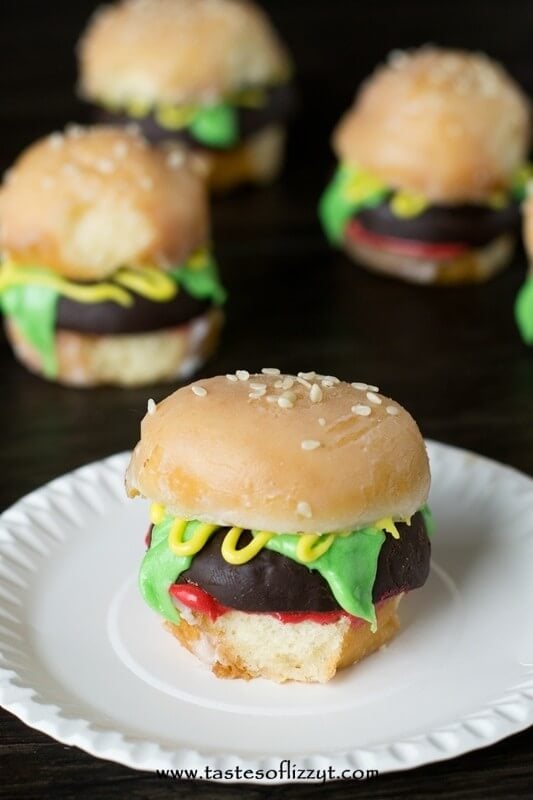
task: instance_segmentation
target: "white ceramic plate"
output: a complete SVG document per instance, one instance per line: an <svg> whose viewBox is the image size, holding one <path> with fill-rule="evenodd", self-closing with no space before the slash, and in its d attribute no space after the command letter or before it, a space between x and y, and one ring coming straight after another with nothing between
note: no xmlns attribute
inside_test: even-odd
<svg viewBox="0 0 533 800"><path fill-rule="evenodd" d="M388 771L413 767L487 745L533 724L533 636L528 621L533 617L533 481L511 469L472 454L440 444L429 443L433 482L431 505L439 528L433 539L433 566L427 585L406 598L401 609L403 631L388 647L323 686L218 680L172 639L137 593L136 574L144 549L148 504L124 498L123 475L128 457L125 453L82 468L25 497L3 515L0 528L0 703L30 726L95 755L139 769L198 769L202 778L205 766L231 773L213 773L217 779L234 780L236 767L252 770L246 780L262 782L261 770L276 770L284 758L291 762L284 775L269 773L269 784L297 779L297 769L368 770Z"/></svg>

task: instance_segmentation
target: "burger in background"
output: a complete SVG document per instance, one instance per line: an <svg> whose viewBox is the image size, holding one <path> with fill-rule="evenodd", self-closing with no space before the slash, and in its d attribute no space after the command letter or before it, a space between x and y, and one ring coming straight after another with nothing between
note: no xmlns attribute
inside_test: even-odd
<svg viewBox="0 0 533 800"><path fill-rule="evenodd" d="M293 106L290 61L287 52L266 16L258 6L245 0L123 0L97 11L79 44L80 77L79 86L82 97L96 106L98 121L122 124L137 122L146 138L158 142L177 141L202 154L207 162L212 188L224 190L244 182L269 183L279 174L283 158L286 123Z"/></svg>
<svg viewBox="0 0 533 800"><path fill-rule="evenodd" d="M222 320L221 305L225 297L211 253L207 198L203 180L192 169L183 153L164 154L151 148L141 136L122 129L70 127L65 134L55 133L26 150L6 176L0 192L1 235L0 305L5 317L7 334L18 358L31 370L51 380L75 386L106 384L132 386L189 377L214 348Z"/></svg>
<svg viewBox="0 0 533 800"><path fill-rule="evenodd" d="M482 54L427 47L411 52L396 52L364 83L351 109L347 112L334 132L333 142L340 164L320 203L320 217L331 243L346 250L356 261L376 271L413 282L446 284L484 281L506 266L510 261L519 225L519 208L530 172L526 162L530 136L530 108L527 98L501 66Z"/></svg>

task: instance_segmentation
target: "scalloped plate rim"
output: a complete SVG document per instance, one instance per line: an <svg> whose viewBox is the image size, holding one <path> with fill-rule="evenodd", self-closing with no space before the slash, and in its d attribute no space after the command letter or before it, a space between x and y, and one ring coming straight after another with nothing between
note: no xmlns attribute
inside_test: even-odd
<svg viewBox="0 0 533 800"><path fill-rule="evenodd" d="M521 686L507 688L503 696L471 713L460 717L450 724L432 729L413 737L335 752L295 754L289 760L299 759L299 765L314 766L326 761L338 770L379 769L379 774L405 770L450 759L496 743L533 725L533 669ZM186 748L171 749L147 740L130 738L116 730L95 725L89 719L64 717L59 706L35 700L36 689L16 684L17 674L15 668L0 666L0 705L28 726L51 737L60 743L78 747L89 754L136 770L151 771L158 769L194 769L190 762L201 762L221 771L238 766L243 770L274 769L287 756L281 755L244 757L230 751L216 753ZM24 509L32 500L79 476L82 472L97 468L110 468L116 472L123 471L131 452L123 451L82 465L68 473L58 476L22 497L0 514L0 546L4 540L2 522L9 519L12 513ZM503 470L530 487L533 497L533 479L518 469L467 449L434 440L426 439L429 449L473 457L492 469ZM510 694L513 702L526 710L526 717L518 722L497 712L498 706L511 702ZM466 727L473 719L494 724L494 729L487 735L472 732ZM446 750L435 742L435 737L453 733L458 736L456 745ZM245 783L260 785L278 785L292 783L291 779L251 779ZM243 783L235 779L216 778L211 782L231 784ZM150 754L144 759L134 751L149 747ZM392 751L407 747L410 754L403 757ZM160 758L167 763L170 756L173 762L171 768L155 762ZM519 693L520 689L527 690L531 694ZM415 755L412 749L418 746L418 751ZM0 655L4 662L9 660Z"/></svg>

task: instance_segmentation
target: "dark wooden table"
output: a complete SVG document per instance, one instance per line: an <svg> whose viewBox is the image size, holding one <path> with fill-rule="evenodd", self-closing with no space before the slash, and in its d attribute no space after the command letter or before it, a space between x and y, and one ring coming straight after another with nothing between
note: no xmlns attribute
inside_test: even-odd
<svg viewBox="0 0 533 800"><path fill-rule="evenodd" d="M280 184L261 192L243 191L214 205L215 246L231 296L223 346L204 371L205 375L272 364L288 371L314 369L352 380L363 379L376 383L411 409L426 436L469 448L533 474L533 353L522 346L513 323L512 302L524 275L525 257L520 250L510 271L483 287L441 290L416 288L369 275L327 248L316 219L316 201L334 163L328 144L329 132L360 81L389 50L430 41L486 50L503 62L533 95L533 7L530 0L497 0L441 4L418 0L357 3L353 0L272 1L266 4L294 51L301 84L302 110L292 132L287 172ZM6 798L160 798L169 796L209 798L397 798L520 798L533 796L533 733L532 729L489 748L446 762L369 781L270 788L169 782L97 759L27 728L13 716L0 711L0 796ZM41 382L15 364L3 337L0 341L0 376L3 431L0 455L0 507L5 507L35 487L84 463L130 447L135 441L148 394L160 400L169 389L74 391ZM94 4L91 0L3 0L0 10L0 166L4 169L31 140L84 114L72 91L75 78L73 43Z"/></svg>

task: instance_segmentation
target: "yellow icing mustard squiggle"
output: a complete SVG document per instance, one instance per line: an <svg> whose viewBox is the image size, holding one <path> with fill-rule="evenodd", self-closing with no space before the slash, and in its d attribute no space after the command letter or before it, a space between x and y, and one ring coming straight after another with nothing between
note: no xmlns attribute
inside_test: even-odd
<svg viewBox="0 0 533 800"><path fill-rule="evenodd" d="M199 523L189 541L183 541L183 536L189 520L175 518L168 533L168 545L177 556L194 556L202 549L210 537L224 526L208 523ZM230 564L239 565L246 563L256 556L272 537L276 536L275 532L259 531L253 534L253 540L243 547L237 548L243 529L238 527L232 527L224 537L221 548L222 557ZM297 557L305 563L311 563L325 554L330 548L335 540L336 535L349 535L347 532L338 534L301 534L297 546ZM380 519L370 527L379 531L384 530L396 539L400 539L400 534L392 517ZM161 523L167 514L163 504L153 503L150 508L150 520L153 525ZM411 517L401 520L410 526Z"/></svg>
<svg viewBox="0 0 533 800"><path fill-rule="evenodd" d="M0 267L0 291L16 285L31 285L51 288L66 297L82 303L98 303L110 300L126 307L131 306L134 301L131 291L152 301L167 302L172 299L179 293L179 286L171 276L154 266L132 267L124 267L117 270L112 277L112 281L89 284L73 282L51 272L30 267L20 266L11 261L4 261Z"/></svg>
<svg viewBox="0 0 533 800"><path fill-rule="evenodd" d="M21 267L10 261L4 261L0 269L0 292L12 286L21 285L30 285L47 287L56 291L62 295L79 302L96 303L107 301L112 301L126 307L133 304L133 299L130 293L123 288L108 282L86 285L72 282L50 272L29 267Z"/></svg>
<svg viewBox="0 0 533 800"><path fill-rule="evenodd" d="M331 534L322 535L318 534L306 534L300 536L297 546L296 553L299 559L307 563L315 560L325 554L329 549L333 543L335 536Z"/></svg>
<svg viewBox="0 0 533 800"><path fill-rule="evenodd" d="M187 126L193 120L195 113L195 108L191 106L181 106L163 105L155 108L155 116L157 121L161 127L171 130L178 130Z"/></svg>
<svg viewBox="0 0 533 800"><path fill-rule="evenodd" d="M162 522L166 515L166 511L164 505L157 503L152 503L150 507L150 521L152 525L157 525Z"/></svg>
<svg viewBox="0 0 533 800"><path fill-rule="evenodd" d="M171 300L178 294L179 288L177 283L172 277L153 266L147 266L140 268L120 268L113 276L114 281L119 284L150 300L164 302Z"/></svg>
<svg viewBox="0 0 533 800"><path fill-rule="evenodd" d="M178 556L192 556L199 552L204 546L211 536L220 526L204 523L200 523L197 527L192 536L187 542L183 541L183 534L187 525L187 520L177 519L172 524L168 537L168 543L171 550Z"/></svg>
<svg viewBox="0 0 533 800"><path fill-rule="evenodd" d="M396 526L392 518L382 518L376 522L375 527L381 530L383 530L391 534L395 539L399 539L400 535Z"/></svg>
<svg viewBox="0 0 533 800"><path fill-rule="evenodd" d="M429 199L420 194L403 190L395 193L390 202L391 209L396 216L403 219L409 219L423 213L429 206Z"/></svg>
<svg viewBox="0 0 533 800"><path fill-rule="evenodd" d="M232 527L224 538L221 549L222 556L229 564L240 565L246 563L256 555L275 534L265 531L258 532L250 543L243 548L237 549L238 542L243 530L242 528Z"/></svg>

